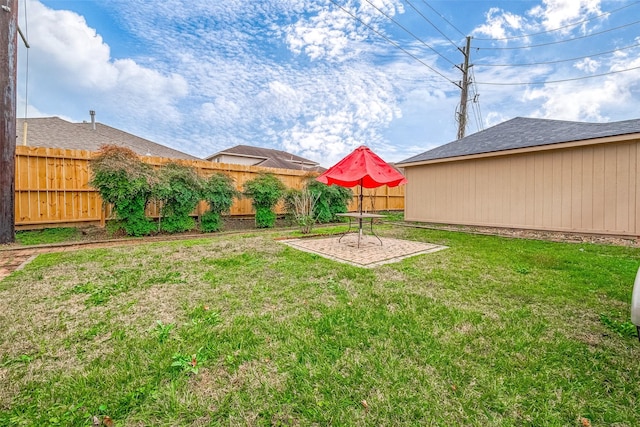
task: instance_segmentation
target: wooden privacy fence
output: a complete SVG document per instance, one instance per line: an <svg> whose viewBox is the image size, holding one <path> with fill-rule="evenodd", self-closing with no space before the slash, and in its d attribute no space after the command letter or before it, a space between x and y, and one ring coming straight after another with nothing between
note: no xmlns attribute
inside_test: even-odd
<svg viewBox="0 0 640 427"><path fill-rule="evenodd" d="M109 211L104 209L102 201L97 191L89 185L91 174L89 162L96 153L88 151L37 147L17 146L15 166L15 216L16 228L20 229L54 227L82 223L98 223L109 215ZM234 179L237 189L241 190L244 183L262 172L269 172L278 176L288 188L301 189L308 178L316 175L305 171L268 168L233 164L215 163L203 160L199 161L182 160L154 157L140 157L144 162L157 167L172 161L194 167L201 176L207 177L217 172L223 172ZM383 187L371 190L365 189L363 209L367 211L394 210L404 210L404 186L393 188ZM231 210L231 215L252 215L253 211L250 199L243 198L235 200ZM158 207L152 204L146 212L151 218L158 215ZM349 208L353 211L357 210L357 201L358 187L354 191L354 199ZM197 209L197 215L207 210L207 202L201 202ZM279 213L283 213L281 206Z"/></svg>
<svg viewBox="0 0 640 427"><path fill-rule="evenodd" d="M382 186L382 187L371 189L363 188L363 211L366 212L385 211L390 210L403 210L404 208L405 194L404 196L405 187L404 186L392 187ZM349 206L349 211L358 211L359 201L358 197L360 193L360 187L354 187L353 189L354 197Z"/></svg>

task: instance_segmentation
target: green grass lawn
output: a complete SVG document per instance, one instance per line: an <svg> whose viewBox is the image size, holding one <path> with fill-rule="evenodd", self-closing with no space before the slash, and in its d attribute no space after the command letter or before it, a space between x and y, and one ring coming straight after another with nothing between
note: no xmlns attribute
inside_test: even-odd
<svg viewBox="0 0 640 427"><path fill-rule="evenodd" d="M80 240L82 233L78 228L66 227L62 228L54 228L38 230L20 231L16 232L16 242L22 245L35 245L61 243Z"/></svg>
<svg viewBox="0 0 640 427"><path fill-rule="evenodd" d="M207 239L41 255L31 264L0 282L0 425L91 426L95 419L118 426L260 425L411 426L640 426L640 344L628 320L632 285L640 260L639 249L583 244L564 244L385 226L382 235L448 245L449 249L372 269L356 268L292 249L274 239L284 232L212 237Z"/></svg>

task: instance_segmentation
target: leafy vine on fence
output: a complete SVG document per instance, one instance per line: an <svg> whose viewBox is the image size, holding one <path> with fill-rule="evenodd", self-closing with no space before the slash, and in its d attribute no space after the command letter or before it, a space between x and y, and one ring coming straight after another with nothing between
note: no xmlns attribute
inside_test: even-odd
<svg viewBox="0 0 640 427"><path fill-rule="evenodd" d="M109 225L112 230L122 229L129 235L137 236L150 234L156 230L172 233L187 231L196 228L196 222L193 217L194 210L202 199L208 203L210 209L200 216L200 227L202 231L219 231L222 225L222 214L229 212L234 199L243 195L251 199L255 214L255 223L258 228L269 228L275 225L276 216L275 207L284 197L286 210L292 215L304 234L310 232L316 221L323 223L335 221L337 213L345 213L352 198L351 190L336 186L327 186L311 178L302 190L287 189L284 183L273 173L261 173L244 184L242 193L236 190L233 179L224 173L216 173L207 178L201 177L195 168L175 162L170 162L154 170L151 166L141 161L137 154L128 148L108 145L102 147L95 159L91 161L92 178L90 184L97 189L105 203L112 204L117 219ZM157 224L145 215L145 209L152 198L161 202L161 215Z"/></svg>
<svg viewBox="0 0 640 427"><path fill-rule="evenodd" d="M286 188L280 179L273 174L269 173L263 173L244 183L244 195L252 199L252 204L256 212L255 220L257 228L270 228L275 225L276 215L274 208L283 196Z"/></svg>
<svg viewBox="0 0 640 427"><path fill-rule="evenodd" d="M153 191L154 197L163 203L161 210L162 216L159 222L161 230L171 233L188 231L194 228L196 224L194 219L190 215L194 210L200 201L203 187L202 179L193 167L183 165L176 163L168 163L158 170L158 174L159 180Z"/></svg>
<svg viewBox="0 0 640 427"><path fill-rule="evenodd" d="M203 182L202 197L209 205L209 210L201 216L201 230L208 232L221 230L222 222L222 214L229 212L235 198L239 197L240 193L236 189L232 178L222 173L215 173Z"/></svg>
<svg viewBox="0 0 640 427"><path fill-rule="evenodd" d="M151 233L154 227L153 223L145 216L145 209L151 197L153 188L157 181L157 177L150 166L142 162L136 154L131 149L110 145L102 146L95 158L91 162L91 168L93 175L90 184L98 190L104 202L112 204L116 216L119 221L119 225L127 234L136 236L145 235Z"/></svg>

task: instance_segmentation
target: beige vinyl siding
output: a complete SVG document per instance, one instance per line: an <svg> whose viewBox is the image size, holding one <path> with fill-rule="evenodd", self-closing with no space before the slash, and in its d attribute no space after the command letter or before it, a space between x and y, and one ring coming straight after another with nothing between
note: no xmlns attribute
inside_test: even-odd
<svg viewBox="0 0 640 427"><path fill-rule="evenodd" d="M513 154L481 157L467 160L441 161L405 167L407 178L405 220L439 223L507 227L546 230L628 235L638 235L640 231L640 178L637 164L640 159L639 140L579 146Z"/></svg>

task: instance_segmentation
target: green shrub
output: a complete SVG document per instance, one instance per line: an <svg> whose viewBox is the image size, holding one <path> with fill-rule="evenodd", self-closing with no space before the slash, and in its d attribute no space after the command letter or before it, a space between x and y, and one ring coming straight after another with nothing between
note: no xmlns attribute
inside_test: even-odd
<svg viewBox="0 0 640 427"><path fill-rule="evenodd" d="M204 181L202 191L202 198L209 203L209 210L201 216L201 230L208 232L217 231L221 228L222 222L222 214L228 212L233 204L233 200L240 195L238 191L236 191L233 179L227 175L222 173L216 173Z"/></svg>
<svg viewBox="0 0 640 427"><path fill-rule="evenodd" d="M128 235L140 236L151 233L154 227L152 222L145 215L145 210L152 193L152 188L157 179L150 166L142 162L134 152L127 148L110 145L106 145L100 149L96 158L91 161L90 165L93 176L90 184L97 189L104 202L112 204L116 217L121 220L122 227Z"/></svg>
<svg viewBox="0 0 640 427"><path fill-rule="evenodd" d="M202 231L207 232L212 232L219 231L222 227L223 222L221 214L211 211L207 211L201 215L200 220L200 227Z"/></svg>
<svg viewBox="0 0 640 427"><path fill-rule="evenodd" d="M154 194L155 198L162 202L160 228L164 231L172 233L187 231L195 227L195 220L190 216L201 199L202 187L202 180L198 175L194 168L176 163L167 163L158 171L159 181L154 190Z"/></svg>
<svg viewBox="0 0 640 427"><path fill-rule="evenodd" d="M244 195L252 199L252 205L256 212L256 226L260 228L270 228L274 226L276 217L274 209L279 200L282 198L286 189L285 185L273 174L264 173L251 180L247 181L244 185Z"/></svg>
<svg viewBox="0 0 640 427"><path fill-rule="evenodd" d="M318 222L323 223L333 222L337 220L336 214L347 212L349 204L353 197L353 192L347 188L334 185L328 186L313 179L307 182L307 188L312 194L316 194L318 198L313 210L314 215Z"/></svg>
<svg viewBox="0 0 640 427"><path fill-rule="evenodd" d="M271 228L275 225L276 217L276 213L270 208L260 207L256 209L255 220L257 228Z"/></svg>
<svg viewBox="0 0 640 427"><path fill-rule="evenodd" d="M196 227L196 223L195 219L188 215L178 215L170 214L161 218L159 225L160 230L164 231L168 233L178 233L187 231L192 230Z"/></svg>

